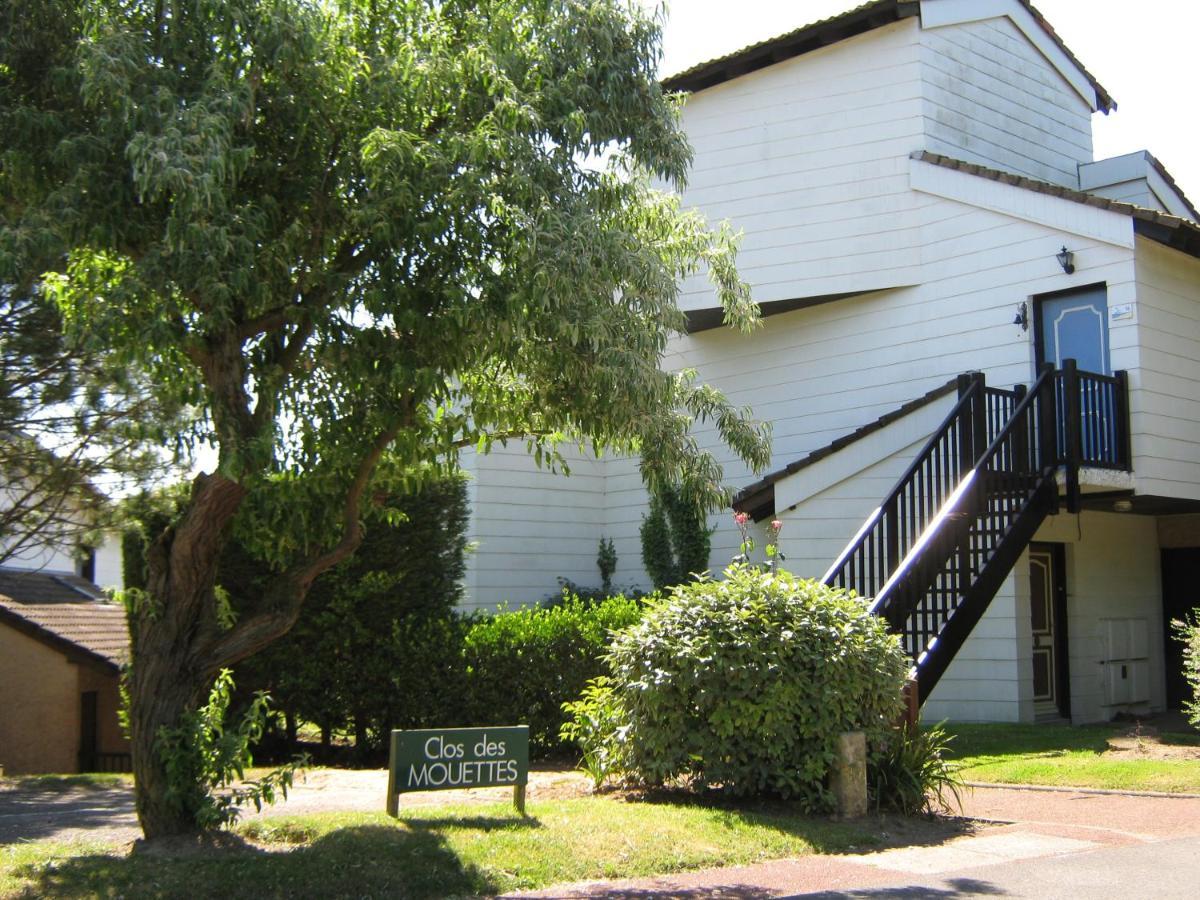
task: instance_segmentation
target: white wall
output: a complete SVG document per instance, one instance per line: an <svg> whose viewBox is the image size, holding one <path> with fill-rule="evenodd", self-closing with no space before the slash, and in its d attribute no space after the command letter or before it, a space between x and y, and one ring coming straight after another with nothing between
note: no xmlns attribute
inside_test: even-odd
<svg viewBox="0 0 1200 900"><path fill-rule="evenodd" d="M1009 17L1005 16L938 27L926 27L920 31L926 141L925 149L959 159L1061 185L1078 187L1077 164L1092 161L1091 108Z"/></svg>
<svg viewBox="0 0 1200 900"><path fill-rule="evenodd" d="M1137 294L1135 335L1141 346L1138 364L1131 374L1131 423L1135 475L1139 493L1200 500L1200 261L1144 238L1138 238L1136 252Z"/></svg>
<svg viewBox="0 0 1200 900"><path fill-rule="evenodd" d="M463 466L473 477L468 489L471 515L467 538L475 545L468 559L466 609L493 608L505 602L512 606L535 603L554 593L560 576L586 586L599 584L599 571L595 563L605 520L605 494L602 464L573 450L563 450L569 462L570 476L538 468L520 440L505 447L497 445L488 455L464 454Z"/></svg>
<svg viewBox="0 0 1200 900"><path fill-rule="evenodd" d="M904 159L921 144L922 113L917 19L909 18L694 94L683 109L683 124L696 152L684 202L716 220L725 219L746 232L738 267L760 302L911 284L916 260L915 237L907 229L914 198L908 193ZM688 309L714 306L713 295L703 276L685 281L681 306Z"/></svg>
<svg viewBox="0 0 1200 900"><path fill-rule="evenodd" d="M1147 620L1149 632L1151 708L1159 711L1165 706L1161 572L1156 520L1152 517L1113 513L1085 512L1078 516L1063 514L1048 519L1034 539L1065 544L1072 721L1078 724L1110 720L1116 713L1133 709L1105 705L1103 660L1106 646L1104 619L1139 618ZM1031 672L1029 653L1029 622L1027 614L1021 624L1025 649L1021 662L1025 672ZM1017 564L1028 575L1027 556Z"/></svg>

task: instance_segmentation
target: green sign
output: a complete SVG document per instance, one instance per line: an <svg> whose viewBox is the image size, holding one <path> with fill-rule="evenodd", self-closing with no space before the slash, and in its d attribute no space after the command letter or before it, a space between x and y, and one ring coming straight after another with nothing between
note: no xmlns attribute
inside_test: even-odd
<svg viewBox="0 0 1200 900"><path fill-rule="evenodd" d="M393 730L391 736L387 808L390 815L398 815L399 795L405 792L496 786L514 786L514 804L523 814L525 789L528 779L528 726L506 726L502 727L404 730Z"/></svg>

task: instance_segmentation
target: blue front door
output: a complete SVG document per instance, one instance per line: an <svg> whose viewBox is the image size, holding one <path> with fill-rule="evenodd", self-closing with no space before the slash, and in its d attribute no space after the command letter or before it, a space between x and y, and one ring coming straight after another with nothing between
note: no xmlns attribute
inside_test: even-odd
<svg viewBox="0 0 1200 900"><path fill-rule="evenodd" d="M1038 363L1051 363L1060 370L1065 359L1075 359L1078 371L1108 376L1112 374L1110 359L1106 287L1101 285L1067 293L1039 298L1034 302L1038 320ZM1081 379L1078 390L1080 445L1084 464L1112 461L1116 453L1116 438L1113 401L1116 395L1097 381ZM1059 452L1066 452L1067 424L1063 414L1069 407L1065 383L1059 383Z"/></svg>
<svg viewBox="0 0 1200 900"><path fill-rule="evenodd" d="M1067 294L1041 298L1036 304L1039 317L1040 347L1039 362L1051 362L1056 369L1062 367L1063 359L1074 358L1080 370L1106 375L1111 374L1107 312L1106 288L1102 285Z"/></svg>

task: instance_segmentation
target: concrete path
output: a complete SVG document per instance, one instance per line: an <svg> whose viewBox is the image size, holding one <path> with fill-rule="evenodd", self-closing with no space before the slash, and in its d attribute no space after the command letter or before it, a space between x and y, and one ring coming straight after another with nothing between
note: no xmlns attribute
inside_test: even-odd
<svg viewBox="0 0 1200 900"><path fill-rule="evenodd" d="M825 898L963 897L1096 898L1195 898L1200 896L1200 799L979 787L964 796L964 815L988 824L973 835L955 838L941 845L898 848L864 855L816 856L732 868L705 870L676 876L561 886L518 896L566 898L716 897L755 898L798 896Z"/></svg>

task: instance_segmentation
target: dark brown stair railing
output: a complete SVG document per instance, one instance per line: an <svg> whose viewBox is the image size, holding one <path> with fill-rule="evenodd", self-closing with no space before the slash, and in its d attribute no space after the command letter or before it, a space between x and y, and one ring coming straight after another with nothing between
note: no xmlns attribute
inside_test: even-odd
<svg viewBox="0 0 1200 900"><path fill-rule="evenodd" d="M1065 466L1068 509L1077 508L1079 467L1129 468L1130 463L1126 373L1107 376L1078 371L1073 360L1066 360L1061 372L1044 365L1032 387L1003 391L987 388L978 372L960 378L958 402L895 486L822 579L872 599L872 611L886 619L915 663L920 703L926 699L1046 516L1058 508L1058 467Z"/></svg>

